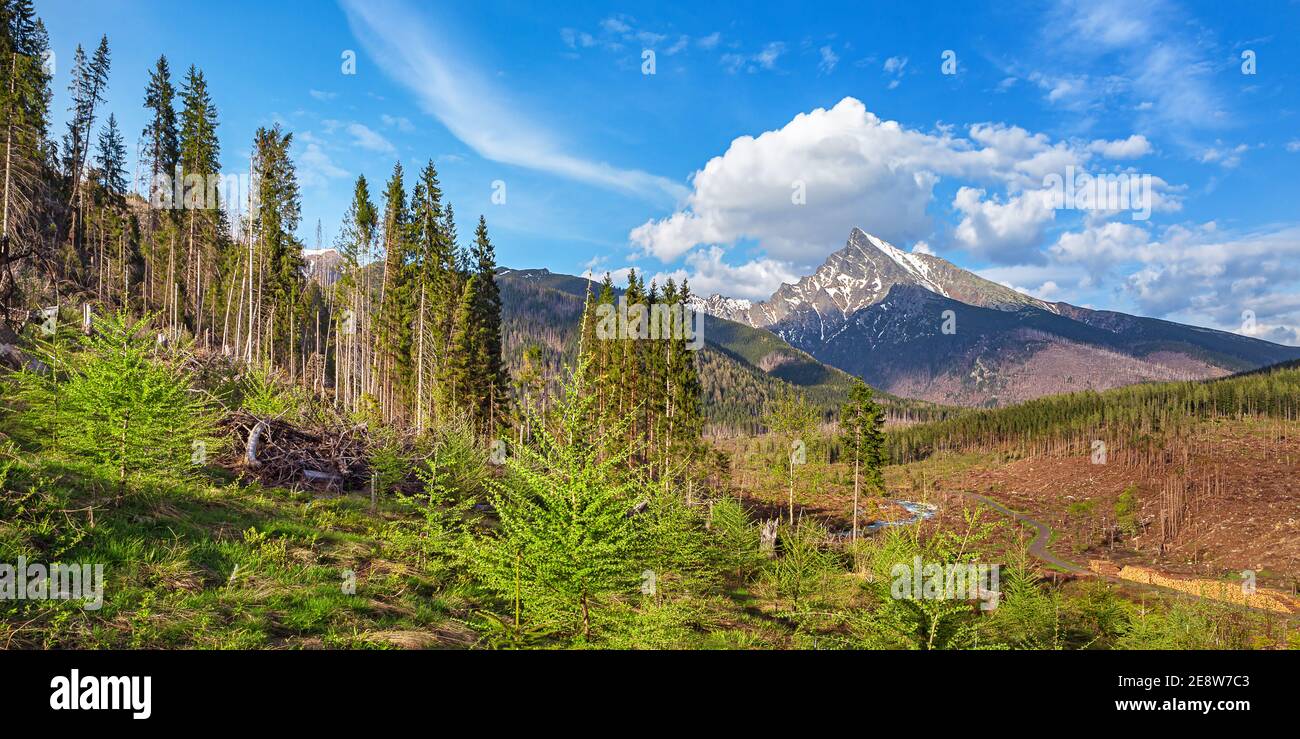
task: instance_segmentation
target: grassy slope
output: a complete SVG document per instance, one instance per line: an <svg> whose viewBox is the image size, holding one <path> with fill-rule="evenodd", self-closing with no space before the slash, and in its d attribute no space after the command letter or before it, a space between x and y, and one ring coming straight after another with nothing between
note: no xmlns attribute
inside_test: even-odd
<svg viewBox="0 0 1300 739"><path fill-rule="evenodd" d="M63 561L103 563L105 576L104 605L100 611L83 611L78 602L36 601L1 605L0 645L72 648L300 648L309 647L466 646L477 639L456 617L467 615L458 599L447 595L418 573L415 551L399 543L393 524L400 514L391 505L372 517L362 496L319 498L307 493L251 487L217 479L169 485L150 494L131 495L115 506L102 497L93 529L84 511L57 517L60 545L32 534L45 529L38 520L46 511L78 509L91 503L96 482L73 471L13 469L10 484L20 489L33 481L20 478L48 476L28 512L0 521L0 562L26 556L29 561L48 562L59 548ZM355 573L355 594L343 592L346 571Z"/></svg>

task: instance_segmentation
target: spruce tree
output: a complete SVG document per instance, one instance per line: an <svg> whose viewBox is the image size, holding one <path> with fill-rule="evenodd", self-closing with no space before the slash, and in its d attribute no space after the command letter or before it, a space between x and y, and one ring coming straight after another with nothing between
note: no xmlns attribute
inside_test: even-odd
<svg viewBox="0 0 1300 739"><path fill-rule="evenodd" d="M145 154L150 182L149 196L151 200L155 197L154 188L159 176L173 177L175 165L179 161L180 149L177 116L174 105L175 91L171 81L169 64L165 56L160 56L150 76L146 89L144 106L152 113L143 132L145 143Z"/></svg>
<svg viewBox="0 0 1300 739"><path fill-rule="evenodd" d="M104 102L110 66L110 55L106 36L102 38L93 55L88 60L82 47L78 45L74 55L69 91L72 102L64 142L64 168L67 179L68 201L72 210L72 221L69 231L71 252L62 260L65 274L75 265L83 270L87 265L87 255L83 250L85 173L91 143L90 139L99 105Z"/></svg>
<svg viewBox="0 0 1300 739"><path fill-rule="evenodd" d="M482 378L477 363L480 353L481 336L479 330L481 325L477 318L477 310L480 303L478 275L473 275L465 282L455 315L451 357L448 363L445 380L452 413L468 416L475 421L475 433L483 434L485 430L478 422L477 412L483 405Z"/></svg>
<svg viewBox="0 0 1300 739"><path fill-rule="evenodd" d="M99 170L100 182L110 195L120 198L125 195L128 185L125 172L126 156L126 149L114 115L110 113L105 127L101 131L97 144L96 164Z"/></svg>
<svg viewBox="0 0 1300 739"><path fill-rule="evenodd" d="M24 428L66 457L87 464L117 484L119 494L124 493L129 478L155 475L183 476L203 462L206 449L213 441L213 407L196 391L181 364L162 364L153 358L154 346L147 319L131 320L124 312L95 318L96 331L87 336L77 335L78 352L56 343L42 350L42 360L59 368L59 373L24 372L19 376Z"/></svg>
<svg viewBox="0 0 1300 739"><path fill-rule="evenodd" d="M411 221L406 194L403 170L399 161L395 166L386 188L382 235L384 254L383 274L376 328L377 358L376 373L379 380L379 399L386 420L392 421L403 417L411 379L410 369L413 307L407 264L411 254Z"/></svg>
<svg viewBox="0 0 1300 739"><path fill-rule="evenodd" d="M265 354L272 364L285 363L291 368L295 366L293 350L295 345L293 327L299 325L300 311L305 290L304 261L301 243L295 235L301 220L300 192L294 164L288 153L293 134L282 131L277 123L273 128L259 128L254 137L254 169L258 191L255 216L257 236L264 265L265 292L262 297L263 309L269 312L270 323Z"/></svg>
<svg viewBox="0 0 1300 739"><path fill-rule="evenodd" d="M179 160L183 178L182 201L175 206L184 208L179 241L184 250L173 255L169 253L170 293L179 299L170 306L177 325L188 323L197 338L202 337L206 312L214 313L220 291L218 267L228 261L225 246L228 231L217 188L207 186L220 168L220 147L217 135L217 110L210 96L204 74L193 65L189 69L181 89L181 97L184 105L179 132ZM254 156L262 156L267 152L261 151ZM169 242L169 250L176 247Z"/></svg>
<svg viewBox="0 0 1300 739"><path fill-rule="evenodd" d="M859 378L850 389L849 398L841 410L839 420L843 444L854 465L853 539L857 540L860 489L862 481L865 477L869 490L883 491L884 486L882 469L885 463L884 410L874 401L872 389Z"/></svg>
<svg viewBox="0 0 1300 739"><path fill-rule="evenodd" d="M581 360L552 411L552 423L533 420L534 443L522 445L507 461L507 477L490 485L490 501L501 523L496 530L474 541L470 549L472 567L483 583L534 623L550 623L589 638L593 632L593 616L611 597L634 592L644 566L635 520L628 512L638 501L638 488L623 471L631 454L629 446L594 443L591 422L595 399L587 389L588 363Z"/></svg>
<svg viewBox="0 0 1300 739"><path fill-rule="evenodd" d="M18 302L18 283L13 268L19 261L36 256L50 257L46 232L48 225L48 205L53 199L47 165L52 156L47 142L51 76L44 63L50 45L43 23L37 16L30 0L14 0L0 5L0 123L4 130L2 214L0 232L0 309L16 306Z"/></svg>
<svg viewBox="0 0 1300 739"><path fill-rule="evenodd" d="M509 401L508 379L502 356L501 317L501 301L496 279L495 250L489 238L485 220L481 215L475 234L475 241L471 251L475 266L475 277L478 281L475 311L475 318L479 325L477 330L480 340L475 349L477 353L475 364L482 376L483 432L490 437L495 437L507 414Z"/></svg>
<svg viewBox="0 0 1300 739"><path fill-rule="evenodd" d="M602 418L621 403L621 376L622 372L621 353L622 345L616 336L598 336L592 372L598 400L598 412ZM595 307L606 306L605 310L613 310L616 306L616 295L611 275L607 272L603 279ZM593 315L589 320L596 321Z"/></svg>
<svg viewBox="0 0 1300 739"><path fill-rule="evenodd" d="M219 172L220 149L216 131L217 125L217 111L208 91L206 80L201 70L191 64L181 90L183 109L178 137L178 157L185 175L205 176ZM205 208L216 205L204 202ZM158 132L164 136L166 132Z"/></svg>

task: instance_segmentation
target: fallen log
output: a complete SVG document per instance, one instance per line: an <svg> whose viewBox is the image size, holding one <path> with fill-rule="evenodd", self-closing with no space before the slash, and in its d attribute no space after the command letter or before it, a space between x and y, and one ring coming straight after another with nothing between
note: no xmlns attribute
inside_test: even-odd
<svg viewBox="0 0 1300 739"><path fill-rule="evenodd" d="M257 450L261 435L267 430L267 425L265 421L259 420L254 426L249 434L246 445L246 454L245 461L250 466L257 466L259 463L257 459Z"/></svg>

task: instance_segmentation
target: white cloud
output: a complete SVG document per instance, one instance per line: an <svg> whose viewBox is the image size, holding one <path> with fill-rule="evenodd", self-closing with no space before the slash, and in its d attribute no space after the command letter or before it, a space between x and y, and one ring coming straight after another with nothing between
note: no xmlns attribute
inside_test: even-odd
<svg viewBox="0 0 1300 739"><path fill-rule="evenodd" d="M754 60L762 67L769 70L773 69L777 59L785 52L785 44L781 42L771 42L764 46L762 51L755 55Z"/></svg>
<svg viewBox="0 0 1300 739"><path fill-rule="evenodd" d="M1174 4L1160 0L1136 3L1125 0L1069 0L1058 5L1046 18L1044 48L1052 50L1051 67L1087 69L1093 61L1112 59L1108 67L1126 70L1130 73L1095 76L1082 72L1059 77L1040 76L1034 81L1048 91L1048 100L1075 109L1103 109L1109 101L1119 98L1138 99L1143 120L1149 124L1165 126L1182 136L1187 131L1225 126L1229 118L1223 99L1214 82L1215 66L1206 56L1208 42L1204 34L1185 33L1185 29L1195 28Z"/></svg>
<svg viewBox="0 0 1300 739"><path fill-rule="evenodd" d="M457 52L405 4L344 0L343 5L353 32L390 77L413 92L427 113L437 118L448 130L482 157L498 162L544 171L601 187L660 201L672 201L685 193L679 183L638 170L619 168L604 162L592 161L565 151L553 136L480 72L466 64L467 55Z"/></svg>
<svg viewBox="0 0 1300 739"><path fill-rule="evenodd" d="M1232 329L1240 325L1242 312L1249 310L1254 313L1261 330L1294 341L1294 331L1300 327L1300 227L1290 226L1236 235L1223 234L1216 229L1171 227L1159 242L1154 242L1143 250L1144 267L1129 276L1125 287L1144 309L1158 315L1186 316L1193 321Z"/></svg>
<svg viewBox="0 0 1300 739"><path fill-rule="evenodd" d="M631 26L626 22L622 16L616 16L604 19L600 23L601 27L607 31L620 34L630 32Z"/></svg>
<svg viewBox="0 0 1300 739"><path fill-rule="evenodd" d="M1285 146L1287 151L1293 153L1300 153L1300 139L1289 141Z"/></svg>
<svg viewBox="0 0 1300 739"><path fill-rule="evenodd" d="M971 253L999 263L1016 263L1034 260L1046 225L1054 219L1055 212L1045 194L1039 191L1029 191L1007 198L1004 203L995 198L985 199L985 190L963 186L957 192L953 202L953 207L963 215L953 234L958 245Z"/></svg>
<svg viewBox="0 0 1300 739"><path fill-rule="evenodd" d="M396 153L396 147L382 135L363 124L354 122L346 126L346 130L353 138L353 143L363 149L377 153L391 155Z"/></svg>
<svg viewBox="0 0 1300 739"><path fill-rule="evenodd" d="M572 49L583 48L589 48L595 45L596 41L592 34L571 28L562 28L560 31L561 38L564 44Z"/></svg>
<svg viewBox="0 0 1300 739"><path fill-rule="evenodd" d="M1089 273L1100 277L1124 265L1140 259L1142 255L1141 250L1149 242L1150 236L1146 229L1130 223L1116 221L1090 224L1082 230L1064 233L1047 251L1057 263L1081 265L1088 269Z"/></svg>
<svg viewBox="0 0 1300 739"><path fill-rule="evenodd" d="M1056 282L1052 280L1048 280L1035 288L1031 288L1018 286L1006 283L1003 283L1005 286L1024 294L1030 295L1045 301L1053 301L1058 299L1060 289Z"/></svg>
<svg viewBox="0 0 1300 739"><path fill-rule="evenodd" d="M822 46L819 50L820 60L818 68L821 73L830 74L835 68L840 58L835 53L831 46Z"/></svg>
<svg viewBox="0 0 1300 739"><path fill-rule="evenodd" d="M893 74L901 74L907 65L909 61L907 57L893 56L885 60L883 65L883 69L886 73Z"/></svg>
<svg viewBox="0 0 1300 739"><path fill-rule="evenodd" d="M720 41L720 33L715 31L715 32L699 38L696 42L700 48L708 50L715 48Z"/></svg>
<svg viewBox="0 0 1300 739"><path fill-rule="evenodd" d="M399 116L394 116L382 113L381 118L382 123L387 127L391 127L396 128L400 131L406 133L413 132L415 128L414 124L408 118Z"/></svg>
<svg viewBox="0 0 1300 739"><path fill-rule="evenodd" d="M1047 251L1050 263L1037 267L1020 267L982 271L983 276L1010 284L1031 284L1034 279L1052 281L1060 285L1070 281L1084 289L1119 283L1115 293L1133 302L1136 313L1239 332L1245 310L1254 314L1258 329L1253 336L1281 343L1300 344L1300 226L1288 225L1235 234L1223 233L1213 221L1193 227L1178 225L1168 227L1157 237L1149 227L1120 222L1097 222L1064 234Z"/></svg>
<svg viewBox="0 0 1300 739"><path fill-rule="evenodd" d="M1099 154L1108 159L1132 159L1144 156L1153 150L1145 135L1135 134L1125 139L1119 139L1111 141L1101 140L1095 140L1089 146L1089 150Z"/></svg>
<svg viewBox="0 0 1300 739"><path fill-rule="evenodd" d="M645 47L653 47L666 40L667 36L663 34L656 33L642 30L635 33L633 37Z"/></svg>
<svg viewBox="0 0 1300 739"><path fill-rule="evenodd" d="M690 40L689 36L685 35L681 35L675 43L664 50L664 55L672 56L684 50L688 47Z"/></svg>
<svg viewBox="0 0 1300 739"><path fill-rule="evenodd" d="M1006 266L977 270L976 273L985 278L1021 292L1046 300L1065 300L1071 302L1071 288L1086 277L1085 273L1076 266L1042 263L1043 264Z"/></svg>
<svg viewBox="0 0 1300 739"><path fill-rule="evenodd" d="M751 55L736 53L723 54L720 58L720 62L729 73L735 73L743 69L750 74L763 70L774 70L778 59L786 50L785 44L781 42L772 42L765 45L761 51Z"/></svg>
<svg viewBox="0 0 1300 739"><path fill-rule="evenodd" d="M894 56L886 59L882 68L885 73L894 77L887 83L887 89L893 90L897 88L901 83L904 71L909 61L907 57Z"/></svg>
<svg viewBox="0 0 1300 739"><path fill-rule="evenodd" d="M303 144L302 152L296 156L298 176L304 186L315 187L324 187L329 180L348 177L347 171L336 165L324 150L319 140L309 131L305 131L296 138L296 143Z"/></svg>
<svg viewBox="0 0 1300 739"><path fill-rule="evenodd" d="M309 93L311 97L319 101L329 101L335 99L338 93L322 91L314 89L310 89Z"/></svg>
<svg viewBox="0 0 1300 739"><path fill-rule="evenodd" d="M788 263L765 258L751 260L735 267L724 262L725 250L715 246L694 251L685 258L687 268L658 274L654 277L661 285L669 276L679 282L688 278L692 294L706 296L717 293L729 296L757 300L765 300L783 283L795 283L800 276Z"/></svg>
<svg viewBox="0 0 1300 739"><path fill-rule="evenodd" d="M1241 163L1241 155L1250 149L1246 144L1240 144L1234 147L1226 145L1216 140L1216 144L1202 151L1199 158L1202 163L1214 163L1226 168L1235 168Z"/></svg>
<svg viewBox="0 0 1300 739"><path fill-rule="evenodd" d="M1003 185L1011 195L1041 188L1045 175L1083 164L1090 154L1020 128L998 124L977 124L969 128L969 138L954 137L946 130L929 134L878 118L855 98L845 98L833 107L799 114L781 129L735 139L724 153L710 160L692 176L693 190L682 208L665 218L649 221L630 232L630 240L646 253L670 262L700 244L731 244L743 239L755 240L770 257L803 265L813 264L842 244L850 228L857 225L896 244L927 237L932 228L928 211L934 185L942 175ZM1019 202L994 229L1003 228L1004 239L1020 236L1007 219L1017 206L1039 221L1052 218L1050 212L1036 212ZM798 206L791 201L801 182L807 202ZM1006 200L998 206L1003 210L1011 206Z"/></svg>

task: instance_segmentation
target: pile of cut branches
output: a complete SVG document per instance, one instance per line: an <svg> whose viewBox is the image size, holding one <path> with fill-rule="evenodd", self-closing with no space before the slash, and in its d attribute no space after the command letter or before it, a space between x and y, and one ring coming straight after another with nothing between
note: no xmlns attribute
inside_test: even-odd
<svg viewBox="0 0 1300 739"><path fill-rule="evenodd" d="M329 488L343 490L362 488L367 484L369 473L367 458L367 433L364 426L304 429L278 418L260 418L240 409L227 415L218 425L231 441L222 464L248 478L272 486Z"/></svg>

